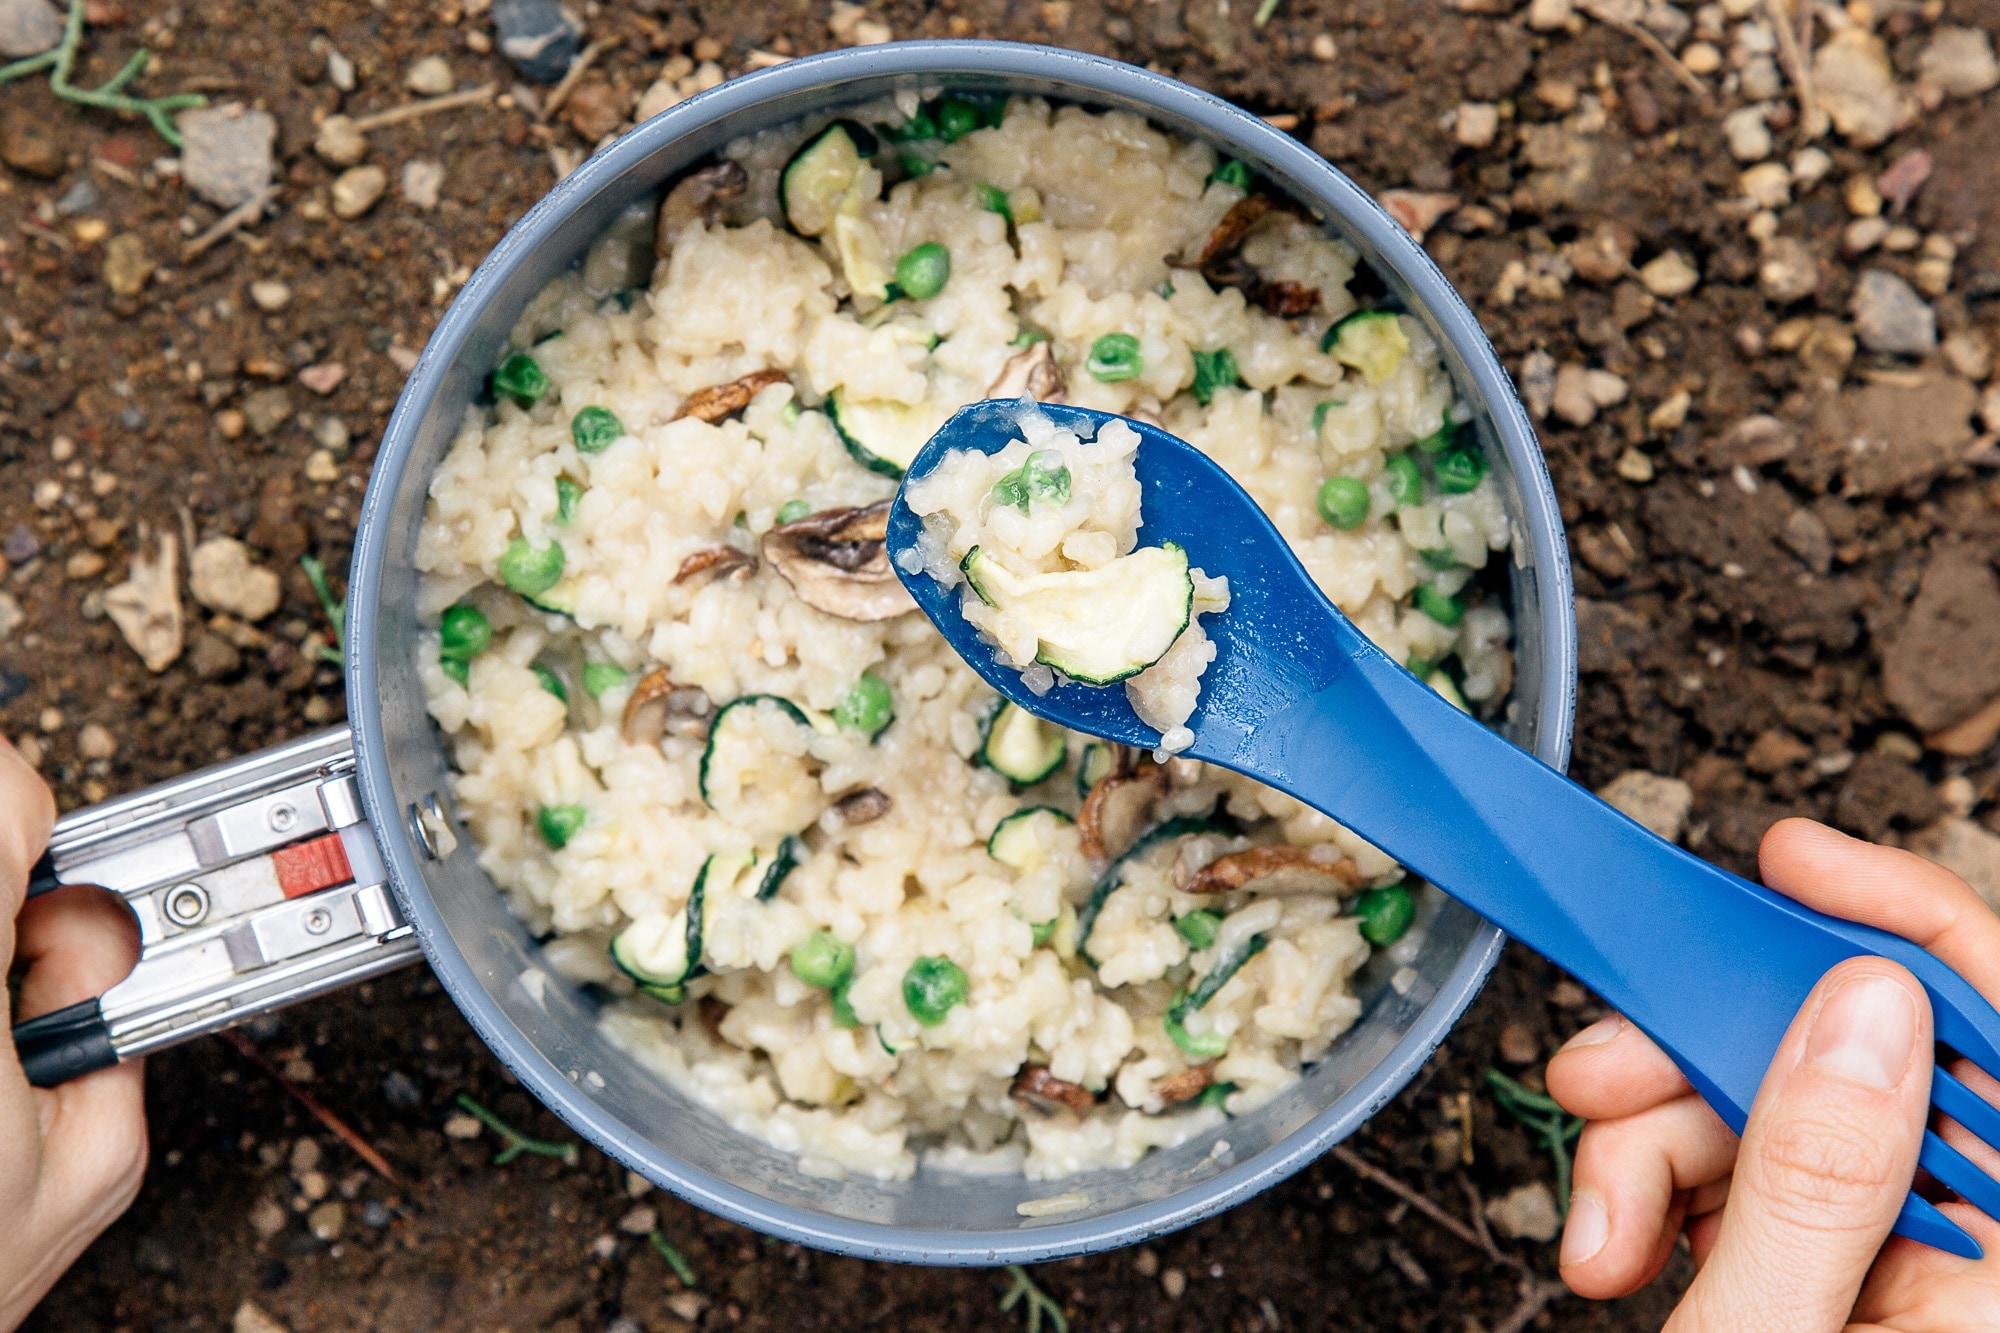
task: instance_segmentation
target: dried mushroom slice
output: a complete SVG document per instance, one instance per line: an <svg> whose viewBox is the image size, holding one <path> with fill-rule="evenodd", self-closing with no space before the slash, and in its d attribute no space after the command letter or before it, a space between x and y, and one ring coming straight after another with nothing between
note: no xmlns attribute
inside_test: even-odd
<svg viewBox="0 0 2000 1333"><path fill-rule="evenodd" d="M1260 306L1273 315L1286 318L1300 316L1309 312L1319 303L1320 293L1317 288L1293 281L1277 281L1263 284L1257 288L1255 299Z"/></svg>
<svg viewBox="0 0 2000 1333"><path fill-rule="evenodd" d="M628 744L656 744L667 733L702 737L708 728L712 706L707 694L697 687L675 686L665 668L658 668L644 676L632 689L621 719L621 737Z"/></svg>
<svg viewBox="0 0 2000 1333"><path fill-rule="evenodd" d="M667 257L680 237L694 225L711 226L721 219L722 201L744 193L748 183L747 173L740 163L726 160L698 170L681 179L668 193L661 206L656 236L656 252L662 258Z"/></svg>
<svg viewBox="0 0 2000 1333"><path fill-rule="evenodd" d="M1054 357L1051 343L1043 339L1018 352L1005 363L1000 373L986 391L986 397L993 399L1015 399L1025 396L1044 403L1060 403L1065 401L1066 386L1062 372Z"/></svg>
<svg viewBox="0 0 2000 1333"><path fill-rule="evenodd" d="M892 568L886 548L886 527L892 501L886 500L870 506L823 511L769 530L762 539L762 553L805 604L830 615L861 622L881 621L914 610L916 605Z"/></svg>
<svg viewBox="0 0 2000 1333"><path fill-rule="evenodd" d="M1195 1099L1214 1082L1213 1070L1215 1062L1211 1060L1187 1068L1159 1080L1152 1086L1152 1091L1165 1105L1173 1105Z"/></svg>
<svg viewBox="0 0 2000 1333"><path fill-rule="evenodd" d="M760 391L771 385L787 381L789 377L783 370L766 369L751 373L729 382L697 389L683 401L673 420L691 416L710 424L714 424L744 409Z"/></svg>
<svg viewBox="0 0 2000 1333"><path fill-rule="evenodd" d="M1099 860L1113 859L1130 847L1149 822L1154 807L1167 791L1166 775L1159 766L1148 765L1133 773L1115 775L1098 781L1078 812L1077 823L1081 836L1081 848L1086 856Z"/></svg>
<svg viewBox="0 0 2000 1333"><path fill-rule="evenodd" d="M1235 251L1253 226L1271 210L1274 202L1267 196L1253 193L1236 202L1211 231L1198 255L1172 257L1168 262L1172 266L1205 268Z"/></svg>
<svg viewBox="0 0 2000 1333"><path fill-rule="evenodd" d="M1010 1090L1010 1097L1024 1105L1049 1114L1066 1111L1081 1119L1088 1114L1095 1102L1093 1094L1081 1085L1056 1078L1045 1065L1029 1064L1021 1068Z"/></svg>
<svg viewBox="0 0 2000 1333"><path fill-rule="evenodd" d="M1345 857L1333 862L1322 860L1310 848L1287 846L1261 846L1218 857L1200 869L1182 888L1189 894L1209 894L1244 890L1261 893L1320 893L1339 894L1360 888L1363 877L1354 860Z"/></svg>
<svg viewBox="0 0 2000 1333"><path fill-rule="evenodd" d="M746 576L757 568L758 562L755 556L734 547L723 545L698 550L687 557L682 563L672 581L676 585L706 581L716 578L738 578Z"/></svg>
<svg viewBox="0 0 2000 1333"><path fill-rule="evenodd" d="M885 816L892 809L893 801L889 795L877 788L869 787L845 795L834 802L833 808L844 825L851 827L872 822Z"/></svg>

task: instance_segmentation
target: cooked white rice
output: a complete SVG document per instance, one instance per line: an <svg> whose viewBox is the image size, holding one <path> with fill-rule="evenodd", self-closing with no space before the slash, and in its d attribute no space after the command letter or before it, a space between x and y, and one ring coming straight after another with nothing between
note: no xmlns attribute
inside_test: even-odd
<svg viewBox="0 0 2000 1333"><path fill-rule="evenodd" d="M831 392L943 414L986 395L1028 327L1047 333L1071 402L1155 419L1223 464L1258 499L1330 597L1391 656L1455 662L1464 695L1490 711L1510 690L1507 616L1469 583L1508 535L1495 485L1397 507L1385 463L1458 410L1430 336L1406 318L1407 356L1372 385L1318 349L1321 332L1352 307L1353 251L1286 211L1252 228L1239 255L1253 275L1318 289L1310 314L1282 319L1167 259L1193 253L1243 192L1211 177L1216 155L1133 118L1015 98L1001 125L925 149L943 168L862 201L846 250L895 257L924 240L949 246L951 279L936 298L888 305L853 297L840 248L790 235L776 213L777 176L807 126L731 144L750 181L720 225L690 227L641 291L606 291L615 255L550 285L515 331L551 384L538 403L473 412L434 477L417 559L427 624L456 603L479 608L494 636L469 662L443 658L435 631L416 650L431 713L450 741L458 800L484 867L546 944L553 968L614 995L601 1021L635 1058L738 1129L798 1155L806 1172L903 1178L924 1151L959 1170L1019 1170L1036 1179L1125 1164L1263 1103L1297 1079L1358 1016L1349 978L1370 952L1343 905L1356 887L1397 882L1400 868L1326 817L1231 773L1134 757L1122 791L1146 796L1146 822L1220 812L1235 820L1131 856L1079 942L1103 860L1087 856L1082 829L1050 819L1026 869L989 856L986 841L1006 816L1036 804L1076 812L1083 737L1053 777L1024 792L975 760L993 695L916 613L858 622L808 607L767 559L746 575L676 579L691 555L727 546L740 565L788 506L815 512L882 501L896 482L855 464L821 405ZM606 948L627 925L682 914L710 854L773 856L784 838L798 838L799 864L766 901L751 874L712 895L700 975L676 1005L637 994ZM1298 847L1313 864L1282 882L1190 894L1196 876L1253 847ZM844 1028L826 990L800 982L786 956L820 930L855 947ZM720 812L702 798L703 730L725 704L755 693L790 700L806 724L769 705L736 712ZM948 959L966 977L966 998L929 1027L905 1003L905 976L918 959ZM1234 947L1267 941L1199 1010L1179 1010L1184 1041L1223 1053L1197 1061L1166 1031L1170 1008ZM712 423L677 413L692 392L763 370L783 372L738 414ZM626 740L620 717L641 678L664 670L676 711L662 734ZM561 548L561 577L531 605L503 585L502 561L518 538L529 553ZM1337 531L1315 511L1316 488L1336 473L1366 482L1375 502L1365 524ZM887 685L895 720L876 738L833 721L866 672ZM1110 331L1138 338L1144 372L1105 384L1084 370L1093 341ZM1242 379L1195 400L1193 353L1229 348ZM609 408L624 428L600 453L578 450L571 419L589 406ZM1009 1095L1025 1066L1045 1090L1082 1089L1081 1114ZM1469 599L1450 627L1410 607L1420 584ZM1202 907L1223 917L1217 941L1197 950L1174 922ZM880 126L899 122L915 104L848 111ZM981 205L978 183L1005 191L1013 222ZM1418 554L1445 549L1460 563L1439 573Z"/></svg>

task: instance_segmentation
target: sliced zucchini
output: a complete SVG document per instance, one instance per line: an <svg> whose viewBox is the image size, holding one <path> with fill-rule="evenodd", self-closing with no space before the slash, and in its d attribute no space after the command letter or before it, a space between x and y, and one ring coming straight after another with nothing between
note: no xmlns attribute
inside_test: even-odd
<svg viewBox="0 0 2000 1333"><path fill-rule="evenodd" d="M1227 1050L1228 1037L1217 1033L1190 1033L1185 1025L1188 1014L1202 1009L1244 965L1266 947L1269 937L1260 933L1250 937L1240 948L1217 961L1192 989L1177 992L1164 1016L1163 1025L1170 1038L1189 1058L1204 1060L1219 1058Z"/></svg>
<svg viewBox="0 0 2000 1333"><path fill-rule="evenodd" d="M1049 856L1056 830L1063 826L1073 826L1074 821L1070 815L1052 807L1039 805L1024 808L1005 817L995 828L987 843L988 854L994 859L1017 870L1032 871ZM1053 928L1053 919L1047 925Z"/></svg>
<svg viewBox="0 0 2000 1333"><path fill-rule="evenodd" d="M777 894L784 881L808 854L805 844L796 836L787 836L780 841L774 854L763 863L764 867L756 894L757 901L769 901Z"/></svg>
<svg viewBox="0 0 2000 1333"><path fill-rule="evenodd" d="M960 564L976 594L991 607L1022 616L1040 640L1035 659L1087 684L1106 685L1135 675L1163 657L1188 624L1193 608L1193 587L1185 549L1170 541L1158 547L1142 547L1097 569L1026 575L1014 574L979 546L971 549Z"/></svg>
<svg viewBox="0 0 2000 1333"><path fill-rule="evenodd" d="M1042 781L1060 767L1066 755L1066 743L1060 730L1043 722L1011 702L1002 700L1000 707L987 719L979 759L1020 787L1030 786Z"/></svg>
<svg viewBox="0 0 2000 1333"><path fill-rule="evenodd" d="M684 998L684 984L703 972L699 961L702 938L705 881L715 857L711 856L704 864L684 909L671 914L654 914L639 918L613 938L608 949L612 962L655 998L677 1003Z"/></svg>
<svg viewBox="0 0 2000 1333"><path fill-rule="evenodd" d="M1091 791L1099 782L1115 773L1118 765L1117 753L1111 744L1103 742L1093 741L1086 744L1079 759L1076 776L1077 793L1080 798L1087 799Z"/></svg>
<svg viewBox="0 0 2000 1333"><path fill-rule="evenodd" d="M1166 842L1191 834L1230 833L1236 831L1229 821L1214 815L1184 816L1168 818L1141 835L1128 850L1117 858L1094 883L1090 896L1079 913L1076 938L1079 951L1094 964L1086 946L1095 922L1112 893L1123 885L1126 872L1134 860Z"/></svg>
<svg viewBox="0 0 2000 1333"><path fill-rule="evenodd" d="M795 704L777 696L759 694L742 696L717 711L699 767L699 786L704 802L727 818L740 810L756 813L760 800L778 800L788 794L782 790L787 777L773 761L778 758L762 740L760 729L774 712L801 727L813 729L812 720ZM817 782L799 766L798 781L817 790ZM809 820L788 821L790 827L800 827Z"/></svg>
<svg viewBox="0 0 2000 1333"><path fill-rule="evenodd" d="M1331 327L1322 339L1321 350L1332 354L1340 362L1361 371L1367 384L1379 383L1395 370L1410 348L1396 313L1388 311L1360 311L1347 316Z"/></svg>
<svg viewBox="0 0 2000 1333"><path fill-rule="evenodd" d="M805 236L819 236L832 227L839 205L878 146L875 134L859 122L843 119L834 121L797 151L784 168L780 180L780 193L786 216L794 230Z"/></svg>
<svg viewBox="0 0 2000 1333"><path fill-rule="evenodd" d="M826 401L826 411L852 458L863 466L886 476L899 477L942 424L943 417L926 402L914 405L883 401L855 400L838 388Z"/></svg>

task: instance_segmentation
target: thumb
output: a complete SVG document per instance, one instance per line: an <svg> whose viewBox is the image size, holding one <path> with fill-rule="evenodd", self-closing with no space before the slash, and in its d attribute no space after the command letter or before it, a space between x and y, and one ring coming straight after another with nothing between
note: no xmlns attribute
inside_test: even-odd
<svg viewBox="0 0 2000 1333"><path fill-rule="evenodd" d="M1927 1116L1932 1054L1932 1018L1925 993L1907 971L1885 959L1851 959L1828 971L1804 1004L1770 1066L1749 1117L1716 1245L1670 1328L1718 1333L1728 1330L1832 1330L1841 1328L1911 1186Z"/></svg>

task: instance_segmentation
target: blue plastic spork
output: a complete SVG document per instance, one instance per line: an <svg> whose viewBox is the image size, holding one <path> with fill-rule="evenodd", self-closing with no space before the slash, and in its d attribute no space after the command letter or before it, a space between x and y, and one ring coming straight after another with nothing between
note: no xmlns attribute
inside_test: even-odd
<svg viewBox="0 0 2000 1333"><path fill-rule="evenodd" d="M1877 954L1909 968L1930 994L1938 1042L2000 1076L2000 1012L1927 950L1882 931L1827 916L1709 864L1659 837L1463 713L1379 650L1322 594L1257 504L1218 466L1192 446L1144 422L1128 421L1143 436L1136 469L1143 488L1143 542L1178 541L1207 573L1229 578L1231 608L1203 622L1219 653L1205 675L1189 756L1243 772L1326 813L1573 974L1651 1036L1738 1134L1770 1061L1807 994L1829 968L1850 956ZM1128 745L1152 749L1159 735L1135 718L1123 691L1063 683L1038 698L1002 666L959 613L959 592L896 566L917 602L968 664L1007 699L1054 724ZM960 410L913 460L908 475L921 478L955 448L992 453L1019 436L1017 403L989 401ZM1992 1217L2000 1219L2000 1185L1931 1131L1926 1133L1919 1163L1935 1178ZM1932 1075L1932 1104L1986 1142L2000 1148L2000 1114L1940 1066ZM1900 1211L1896 1232L1966 1258L1982 1253L1974 1238L1913 1192ZM892 558L915 544L921 523L898 497L887 527ZM1088 440L1111 414L1047 404L1040 411Z"/></svg>

